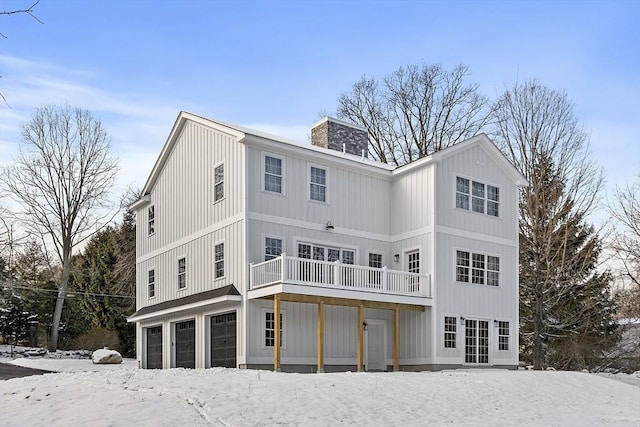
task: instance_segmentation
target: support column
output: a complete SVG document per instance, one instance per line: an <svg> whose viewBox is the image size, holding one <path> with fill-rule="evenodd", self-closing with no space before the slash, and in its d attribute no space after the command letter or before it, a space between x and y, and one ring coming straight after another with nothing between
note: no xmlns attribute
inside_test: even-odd
<svg viewBox="0 0 640 427"><path fill-rule="evenodd" d="M357 372L363 372L363 363L364 327L364 308L361 303L358 307L357 336Z"/></svg>
<svg viewBox="0 0 640 427"><path fill-rule="evenodd" d="M317 323L317 372L320 373L324 372L324 302L320 301L318 304Z"/></svg>
<svg viewBox="0 0 640 427"><path fill-rule="evenodd" d="M399 371L399 352L400 330L400 310L397 305L394 310L394 327L393 350L393 372Z"/></svg>
<svg viewBox="0 0 640 427"><path fill-rule="evenodd" d="M276 294L274 297L274 371L279 372L280 370L280 363L281 341L281 336L280 329L281 331L280 318L280 295Z"/></svg>

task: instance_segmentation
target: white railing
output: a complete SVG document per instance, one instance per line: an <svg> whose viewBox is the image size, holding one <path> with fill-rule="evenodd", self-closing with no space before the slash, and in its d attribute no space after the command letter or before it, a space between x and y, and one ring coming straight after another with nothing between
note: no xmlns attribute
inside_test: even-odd
<svg viewBox="0 0 640 427"><path fill-rule="evenodd" d="M430 280L428 275L392 270L385 268L377 268L332 262L292 257L284 254L271 260L251 265L250 289L255 289L279 283L283 283L326 287L391 294L396 294L428 297L432 296Z"/></svg>

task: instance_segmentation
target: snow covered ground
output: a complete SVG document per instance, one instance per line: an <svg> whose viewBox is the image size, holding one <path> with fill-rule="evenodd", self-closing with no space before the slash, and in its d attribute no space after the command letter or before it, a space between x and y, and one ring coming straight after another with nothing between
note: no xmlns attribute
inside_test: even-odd
<svg viewBox="0 0 640 427"><path fill-rule="evenodd" d="M330 426L337 425L388 426L459 425L595 426L599 425L640 426L640 374L605 376L579 372L480 370L471 369L435 372L296 374L217 368L202 370L139 370L134 360L126 359L121 365L95 365L87 359L46 359L23 358L14 360L0 359L20 366L59 371L51 374L0 381L0 426L143 426L210 425L235 426L255 425Z"/></svg>

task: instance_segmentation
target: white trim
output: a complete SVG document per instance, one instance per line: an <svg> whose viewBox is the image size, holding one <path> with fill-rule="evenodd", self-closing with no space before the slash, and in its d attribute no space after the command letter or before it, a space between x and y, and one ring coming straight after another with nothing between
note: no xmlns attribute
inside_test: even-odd
<svg viewBox="0 0 640 427"><path fill-rule="evenodd" d="M417 252L419 257L418 256L419 266L419 274L428 274L424 271L423 265L423 261L422 250L421 246L413 246L406 248L402 248L401 253L401 257L400 263L403 271L409 271L408 266L409 268L408 261L408 255L411 253Z"/></svg>
<svg viewBox="0 0 640 427"><path fill-rule="evenodd" d="M460 329L459 320L462 316L456 314L444 313L440 313L441 322L435 322L440 324L441 327L439 329L440 333L439 337L434 344L441 342L439 349L444 354L449 356L456 355L460 353ZM456 329L455 334L455 347L445 347L445 317L450 317L455 319L455 325Z"/></svg>
<svg viewBox="0 0 640 427"><path fill-rule="evenodd" d="M157 289L156 282L157 284L156 273L155 269L156 270L155 266L151 267L147 267L146 283L146 299L147 301L156 299ZM153 271L154 273L154 294L153 296L149 296L149 272L150 272Z"/></svg>
<svg viewBox="0 0 640 427"><path fill-rule="evenodd" d="M200 301L186 305L182 305L158 311L139 316L132 316L127 319L127 323L142 322L146 320L169 315L180 312L200 308L208 305L217 304L224 302L236 302L240 303L243 298L239 295L225 295L217 298ZM185 314L186 317L195 315L192 313L190 314Z"/></svg>
<svg viewBox="0 0 640 427"><path fill-rule="evenodd" d="M281 236L264 233L261 234L262 253L261 262L266 260L266 239L269 238L282 241L281 242L281 253L286 253L286 241L285 237Z"/></svg>
<svg viewBox="0 0 640 427"><path fill-rule="evenodd" d="M328 121L334 122L334 123L360 130L367 132L368 132L367 128L361 126L356 124L340 120L330 116L326 116L321 119L313 124L310 129L312 129Z"/></svg>
<svg viewBox="0 0 640 427"><path fill-rule="evenodd" d="M241 214L237 214L224 220L220 221L187 236L159 248L144 255L142 255L136 258L136 263L144 262L159 255L187 244L193 241L241 221L245 217Z"/></svg>
<svg viewBox="0 0 640 427"><path fill-rule="evenodd" d="M226 278L227 268L226 261L225 263L226 257L226 252L227 246L224 239L213 242L213 278L214 282L222 279ZM223 267L223 275L219 277L216 276L217 272L217 268L216 264L219 262L216 258L216 247L221 244L223 245L222 257Z"/></svg>
<svg viewBox="0 0 640 427"><path fill-rule="evenodd" d="M261 181L261 192L268 194L286 197L286 187L285 183L286 169L286 157L279 155L274 154L270 152L265 151L261 151L261 162L262 166ZM270 191L266 189L266 183L265 179L266 175L266 158L269 157L281 160L281 192Z"/></svg>
<svg viewBox="0 0 640 427"><path fill-rule="evenodd" d="M293 243L294 247L292 248L293 252L292 255L298 257L298 244L307 244L312 246L312 260L313 258L313 246L322 247L326 249L336 249L340 251L340 260L342 263L342 251L345 250L354 251L354 263L358 266L359 254L360 251L359 246L351 246L347 245L339 244L333 241L322 241L304 238L303 237L293 236Z"/></svg>
<svg viewBox="0 0 640 427"><path fill-rule="evenodd" d="M213 170L212 191L213 189L213 203L216 204L226 199L227 194L225 182L226 182L226 175L227 171L226 169L224 160L214 165ZM222 188L223 195L220 199L216 200L216 188L217 184L215 180L216 180L216 169L222 165L222 182L221 180Z"/></svg>
<svg viewBox="0 0 640 427"><path fill-rule="evenodd" d="M414 237L418 237L433 232L433 226L424 227L406 232L393 235L374 233L346 228L342 228L334 224L334 228L333 233L339 235L381 241L385 243L393 243ZM250 220L265 222L269 223L318 231L325 231L326 223L318 223L256 212L248 212L246 217ZM478 234L480 236L487 236Z"/></svg>
<svg viewBox="0 0 640 427"><path fill-rule="evenodd" d="M453 274L452 283L463 286L465 285L478 286L483 286L488 288L499 289L504 288L503 279L503 268L504 264L503 259L505 255L481 250L472 250L467 248L463 248L458 246L454 246L452 258L453 260ZM457 252L459 251L469 253L469 281L467 282L457 281ZM473 254L479 255L483 255L485 258L484 276L483 274L484 283L482 284L472 282L473 258ZM488 256L496 257L499 261L498 280L498 285L489 285L487 277L488 267Z"/></svg>
<svg viewBox="0 0 640 427"><path fill-rule="evenodd" d="M188 285L187 278L188 280L187 271L187 257L185 254L181 254L176 257L176 264L174 264L176 267L176 271L175 269L176 275L174 276L176 279L176 289L178 292L187 290L188 289ZM185 268L184 275L184 282L185 286L181 288L179 286L180 278L179 280L180 272L180 259L184 259Z"/></svg>
<svg viewBox="0 0 640 427"><path fill-rule="evenodd" d="M307 184L306 189L307 195L307 201L314 203L317 203L325 205L330 205L329 189L330 187L330 171L328 167L324 165L310 162L306 161L307 169ZM311 181L311 169L313 168L323 170L325 174L324 195L324 201L320 200L316 200L311 198L311 184L320 186L323 184L313 183Z"/></svg>
<svg viewBox="0 0 640 427"><path fill-rule="evenodd" d="M273 307L261 307L261 318L260 316L261 325L260 332L261 330L260 340L261 350L269 350L275 348L272 346L266 346L265 342L266 324L266 313L274 313ZM280 307L281 320L281 327L282 331L280 339L281 339L281 351L287 349L287 334L286 329L287 331L286 309ZM275 321L275 314L274 319Z"/></svg>
<svg viewBox="0 0 640 427"><path fill-rule="evenodd" d="M464 174L456 173L453 185L454 186L453 193L454 194L453 201L453 210L470 213L488 218L492 218L495 220L503 220L503 203L502 198L504 193L503 189L503 185L494 184L483 180L478 180L470 176ZM457 178L465 179L469 181L469 209L465 209L457 207ZM473 211L473 184L474 182L485 186L484 206L483 204L484 213ZM498 212L498 216L488 214L488 202L490 201L488 197L488 186L489 186L499 189Z"/></svg>
<svg viewBox="0 0 640 427"><path fill-rule="evenodd" d="M369 364L369 351L368 346L369 342L369 335L368 330L370 325L381 325L383 328L383 334L382 339L383 343L382 347L383 357L383 366L382 370L386 371L388 366L387 347L388 338L387 335L387 327L388 323L386 319L366 318L365 317L364 321L367 325L367 330L364 334L363 345L364 349L363 353L363 362L367 371L370 369Z"/></svg>
<svg viewBox="0 0 640 427"><path fill-rule="evenodd" d="M518 239L507 239L486 234L482 234L465 230L462 230L440 225L435 226L435 232L468 239L489 243L518 248Z"/></svg>

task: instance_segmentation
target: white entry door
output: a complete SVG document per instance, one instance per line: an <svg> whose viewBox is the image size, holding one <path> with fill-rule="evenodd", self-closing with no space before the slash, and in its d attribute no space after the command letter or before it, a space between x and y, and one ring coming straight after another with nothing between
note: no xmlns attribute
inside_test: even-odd
<svg viewBox="0 0 640 427"><path fill-rule="evenodd" d="M366 371L386 371L385 344L385 326L384 322L377 322L369 320L367 323L367 334L366 357Z"/></svg>

